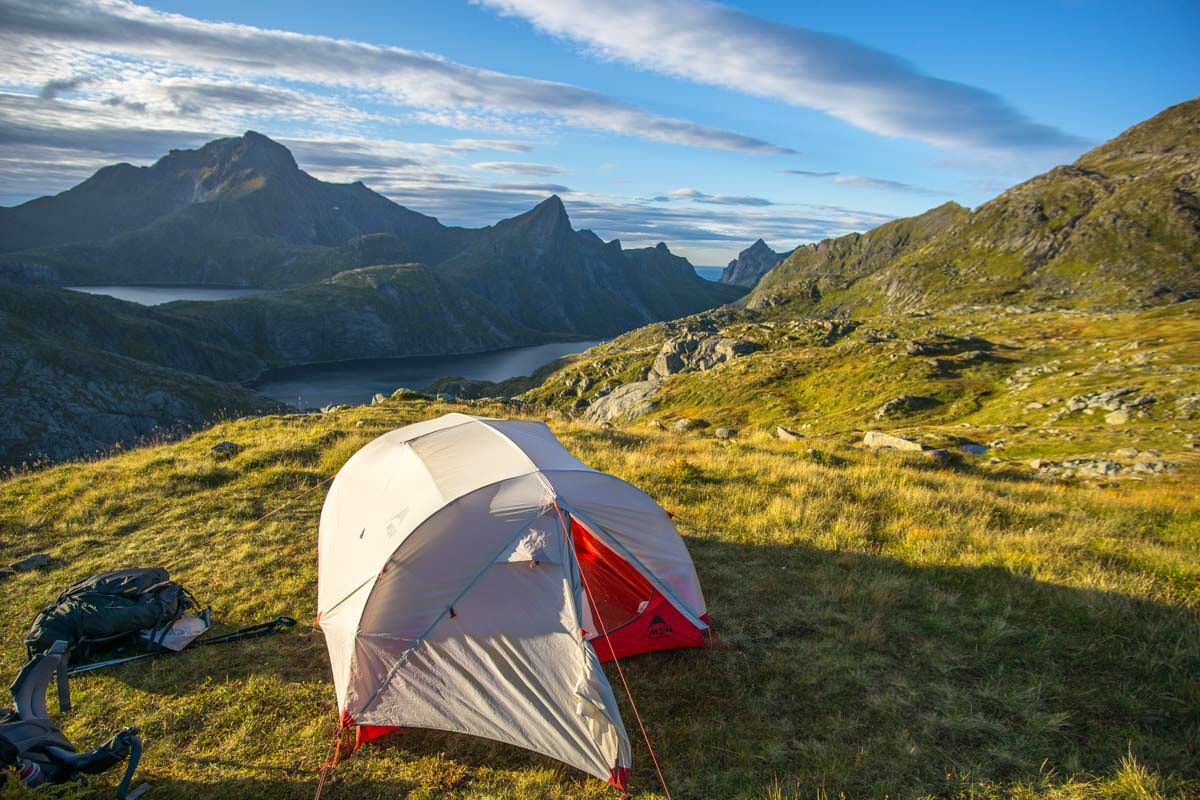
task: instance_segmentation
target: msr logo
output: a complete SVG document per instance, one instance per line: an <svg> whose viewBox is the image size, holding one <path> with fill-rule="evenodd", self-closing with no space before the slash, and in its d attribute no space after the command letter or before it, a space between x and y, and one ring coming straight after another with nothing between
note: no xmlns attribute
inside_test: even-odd
<svg viewBox="0 0 1200 800"><path fill-rule="evenodd" d="M655 614L650 621L647 629L647 633L649 637L655 638L667 636L673 632L673 628L659 615Z"/></svg>

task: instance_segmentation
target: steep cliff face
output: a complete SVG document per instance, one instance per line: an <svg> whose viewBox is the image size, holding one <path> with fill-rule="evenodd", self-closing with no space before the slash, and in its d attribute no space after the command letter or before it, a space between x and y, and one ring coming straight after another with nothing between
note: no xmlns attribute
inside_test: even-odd
<svg viewBox="0 0 1200 800"><path fill-rule="evenodd" d="M1009 190L968 214L962 208L944 206L917 217L893 222L860 236L845 237L801 248L764 277L748 302L752 307L792 301L810 303L818 311L934 309L960 303L1012 303L1085 308L1139 307L1174 302L1200 296L1200 101L1194 100L1170 108L1081 157L1075 164L1050 170Z"/></svg>
<svg viewBox="0 0 1200 800"><path fill-rule="evenodd" d="M748 248L740 252L737 258L731 261L722 272L720 282L751 288L756 285L761 278L789 254L775 252L760 238Z"/></svg>
<svg viewBox="0 0 1200 800"><path fill-rule="evenodd" d="M483 232L483 236L471 247L439 266L439 271L509 312L524 325L541 330L607 336L653 321L686 314L736 299L742 291L708 282L697 276L686 259L672 255L663 243L653 248L623 250L617 241L606 243L589 231L574 231L561 200L555 195L523 215L503 221Z"/></svg>

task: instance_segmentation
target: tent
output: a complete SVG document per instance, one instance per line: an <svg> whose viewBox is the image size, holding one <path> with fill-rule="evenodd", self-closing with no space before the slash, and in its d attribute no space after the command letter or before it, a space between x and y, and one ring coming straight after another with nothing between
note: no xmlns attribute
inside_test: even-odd
<svg viewBox="0 0 1200 800"><path fill-rule="evenodd" d="M327 641L342 724L356 726L356 745L399 727L429 728L471 734L520 746L565 762L625 790L631 761L629 740L600 662L655 650L703 645L708 631L706 609L692 560L666 512L643 492L616 477L591 469L568 452L543 423L450 414L388 432L357 451L339 472L330 489L320 519L318 620Z"/></svg>

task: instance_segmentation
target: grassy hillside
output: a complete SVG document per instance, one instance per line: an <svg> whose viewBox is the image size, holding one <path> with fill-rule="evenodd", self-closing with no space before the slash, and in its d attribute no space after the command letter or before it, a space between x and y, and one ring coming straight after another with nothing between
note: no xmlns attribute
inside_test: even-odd
<svg viewBox="0 0 1200 800"><path fill-rule="evenodd" d="M922 456L858 451L847 433L825 433L788 443L748 431L731 443L700 433L616 430L552 420L552 428L579 458L640 485L674 514L697 565L716 630L729 648L650 654L622 662L676 798L920 797L1147 798L1196 796L1198 784L1200 635L1200 465L1190 458L1172 475L1096 488L1094 482L1035 479L1017 458L934 463ZM175 444L143 449L94 463L65 465L0 483L0 562L44 550L56 559L50 570L8 577L0 594L0 670L9 675L19 664L24 626L64 585L87 574L127 564L163 564L213 606L222 623L233 627L285 612L310 623L315 602L315 547L321 488L264 520L257 519L334 473L359 446L393 427L453 410L508 415L510 408L395 400L323 415L260 418L229 422ZM320 633L304 624L293 632L80 677L66 730L84 744L123 724L141 724L148 740L143 775L157 798L310 797L334 729L334 696ZM518 749L456 735L410 731L373 743L338 767L326 798L608 798L616 795L601 783ZM660 797L644 745L635 740L633 781L641 798ZM208 448L225 439L245 448L230 460L213 461Z"/></svg>
<svg viewBox="0 0 1200 800"><path fill-rule="evenodd" d="M1200 100L1192 100L1169 108L1081 157L1073 165L1058 167L1010 189L971 212L950 205L870 231L800 248L765 277L748 302L752 306L798 303L825 313L879 314L914 309L934 309L962 303L1018 303L1081 308L1146 307L1200 296L1200 200L1197 184L1200 159ZM932 236L910 236L908 229L916 226Z"/></svg>
<svg viewBox="0 0 1200 800"><path fill-rule="evenodd" d="M521 397L532 403L579 417L621 387L645 379L665 345L688 338L725 338L750 343L759 349L706 370L690 369L670 375L657 386L643 414L612 421L640 430L688 419L768 434L780 425L804 434L859 436L873 428L893 429L937 445L1000 442L987 456L1066 459L1074 457L1100 458L1126 447L1157 449L1162 458L1187 458L1200 432L1200 301L1151 310L1107 313L991 308L956 312L830 321L789 318L776 308L757 311L720 310L640 329L582 353ZM1128 404L1127 420L1108 423L1108 413ZM914 400L883 412L887 402L906 397ZM1104 408L1103 392L1125 391ZM1074 398L1098 399L1085 409Z"/></svg>

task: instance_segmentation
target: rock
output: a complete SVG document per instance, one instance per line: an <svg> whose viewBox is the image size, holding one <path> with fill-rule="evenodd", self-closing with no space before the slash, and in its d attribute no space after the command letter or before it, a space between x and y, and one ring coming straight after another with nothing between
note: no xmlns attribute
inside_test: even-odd
<svg viewBox="0 0 1200 800"><path fill-rule="evenodd" d="M756 343L714 335L706 335L686 334L668 340L664 343L651 368L650 379L661 380L671 375L689 371L702 371L710 369L719 364L753 352L760 348Z"/></svg>
<svg viewBox="0 0 1200 800"><path fill-rule="evenodd" d="M615 427L612 422L606 421L599 424L602 429L611 430Z"/></svg>
<svg viewBox="0 0 1200 800"><path fill-rule="evenodd" d="M1118 409L1111 412L1105 416L1105 423L1112 425L1121 425L1126 424L1129 420L1129 413L1124 409Z"/></svg>
<svg viewBox="0 0 1200 800"><path fill-rule="evenodd" d="M880 420L900 416L905 416L936 405L937 401L931 398L909 395L902 395L888 401L878 408L874 416L876 420Z"/></svg>
<svg viewBox="0 0 1200 800"><path fill-rule="evenodd" d="M663 431L667 430L666 426L662 422L658 420L652 420L650 423L651 427Z"/></svg>
<svg viewBox="0 0 1200 800"><path fill-rule="evenodd" d="M719 439L727 440L735 438L737 434L737 430L727 427L722 427L715 430L714 435Z"/></svg>
<svg viewBox="0 0 1200 800"><path fill-rule="evenodd" d="M1115 411L1128 405L1126 397L1137 392L1136 387L1121 387L1123 388L1112 389L1075 396L1067 400L1066 405L1067 411L1072 412L1091 410Z"/></svg>
<svg viewBox="0 0 1200 800"><path fill-rule="evenodd" d="M1052 463L1043 459L1035 458L1028 461L1028 466L1036 470L1041 470L1051 465Z"/></svg>
<svg viewBox="0 0 1200 800"><path fill-rule="evenodd" d="M1025 410L1037 410L1045 408L1047 404L1037 401L1026 403Z"/></svg>
<svg viewBox="0 0 1200 800"><path fill-rule="evenodd" d="M1128 447L1120 448L1113 452L1114 457L1129 459L1137 458L1139 454L1138 448Z"/></svg>
<svg viewBox="0 0 1200 800"><path fill-rule="evenodd" d="M882 450L893 450L915 452L919 452L925 449L920 443L881 432L871 431L864 434L863 445L869 449Z"/></svg>
<svg viewBox="0 0 1200 800"><path fill-rule="evenodd" d="M707 426L707 422L701 419L682 418L674 422L669 428L675 432L685 432L693 429Z"/></svg>
<svg viewBox="0 0 1200 800"><path fill-rule="evenodd" d="M52 557L44 553L35 553L9 565L9 569L15 572L30 572L46 568L53 563Z"/></svg>
<svg viewBox="0 0 1200 800"><path fill-rule="evenodd" d="M775 429L774 434L776 438L782 441L792 441L804 438L804 435L780 426Z"/></svg>
<svg viewBox="0 0 1200 800"><path fill-rule="evenodd" d="M320 411L323 414L332 414L340 411L343 407L342 405L332 404L333 405L328 405L321 408Z"/></svg>
<svg viewBox="0 0 1200 800"><path fill-rule="evenodd" d="M17 572L9 567L0 567L0 581L13 577Z"/></svg>
<svg viewBox="0 0 1200 800"><path fill-rule="evenodd" d="M223 441L211 447L210 452L215 457L222 459L231 457L241 451L241 447L236 443L229 441Z"/></svg>
<svg viewBox="0 0 1200 800"><path fill-rule="evenodd" d="M452 403L455 401L455 397L453 395L446 393L440 393L435 396L435 400L439 402L446 403Z"/></svg>
<svg viewBox="0 0 1200 800"><path fill-rule="evenodd" d="M654 407L654 397L660 385L659 381L647 380L623 385L602 397L592 402L583 415L583 419L588 422L597 423L614 420L630 420L646 413Z"/></svg>
<svg viewBox="0 0 1200 800"><path fill-rule="evenodd" d="M945 449L935 448L935 449L922 450L923 455L935 461L944 461L949 459L950 455L949 451Z"/></svg>
<svg viewBox="0 0 1200 800"><path fill-rule="evenodd" d="M384 402L388 399L383 393L377 393L373 395L371 403L373 405L377 405Z"/></svg>
<svg viewBox="0 0 1200 800"><path fill-rule="evenodd" d="M402 387L395 390L391 396L391 400L428 400L429 396L421 392Z"/></svg>

